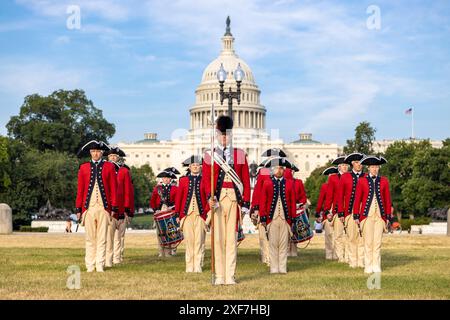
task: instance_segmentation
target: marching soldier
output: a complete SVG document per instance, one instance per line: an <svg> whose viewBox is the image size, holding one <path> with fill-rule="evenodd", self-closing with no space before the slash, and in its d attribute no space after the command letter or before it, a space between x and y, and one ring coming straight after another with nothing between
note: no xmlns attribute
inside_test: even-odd
<svg viewBox="0 0 450 320"><path fill-rule="evenodd" d="M108 228L106 259L106 267L112 267L113 264L120 264L123 260L124 244L124 240L126 228L134 215L134 187L132 183L130 172L130 168L124 164L125 153L119 148L115 147L105 153L109 161L115 165L117 177L117 193L118 215L117 219L113 218Z"/></svg>
<svg viewBox="0 0 450 320"><path fill-rule="evenodd" d="M253 223L257 226L259 238L260 248L260 252L261 262L265 263L266 265L270 266L269 248L269 244L267 234L267 229L260 223L259 214L259 204L261 191L263 184L266 179L270 178L271 168L265 168L265 164L272 158L277 157L281 157L285 158L286 156L285 152L278 148L272 148L263 152L260 156L266 158L259 166L260 168L258 173L257 180L255 186L253 190L252 199L251 216Z"/></svg>
<svg viewBox="0 0 450 320"><path fill-rule="evenodd" d="M290 179L283 178L285 168L290 167L290 163L284 158L279 157L270 160L265 167L271 167L272 171L271 178L264 182L262 192L263 197L260 203L260 218L263 225L267 224L269 241L270 267L270 273L287 273L287 259L290 239L292 235L291 227L293 219L297 216L296 209L294 182Z"/></svg>
<svg viewBox="0 0 450 320"><path fill-rule="evenodd" d="M233 120L228 116L221 115L216 122L216 129L219 146L212 151L212 156L214 156L214 174L213 181L215 194L211 194L211 156L210 152L205 152L203 167L203 175L210 206L218 207L214 214L214 253L215 285L220 285L224 284L229 285L235 284L235 274L237 255L237 239L238 229L242 219L241 214L249 213L250 201L250 185L249 170L246 153L241 149L231 147L231 130L233 126Z"/></svg>
<svg viewBox="0 0 450 320"><path fill-rule="evenodd" d="M252 196L251 209L251 217L253 222L257 228L258 232L260 248L260 254L261 262L267 264L265 265L270 266L269 257L269 245L267 235L267 229L261 223L259 217L260 204L262 188L263 184L266 179L270 179L270 168L266 168L264 167L267 161L263 161L259 166L260 168L257 177L256 184L254 188Z"/></svg>
<svg viewBox="0 0 450 320"><path fill-rule="evenodd" d="M380 166L388 162L383 157L367 156L361 160L361 164L368 166L368 174L364 177L359 179L357 185L355 198L355 202L353 208L353 217L355 221L361 228L364 239L364 273L376 273L381 272L381 252L382 236L383 232L387 230L387 225L393 218L391 197L389 187L389 182L387 178L379 175Z"/></svg>
<svg viewBox="0 0 450 320"><path fill-rule="evenodd" d="M355 199L356 187L359 179L364 177L362 170L361 159L365 156L360 153L352 153L345 158L345 163L352 165L352 171L343 174L340 179L338 191L338 217L340 218L344 217L347 233L347 238L345 251L348 253L349 263L350 267L354 268L359 267L364 267L364 243L363 238L359 236L358 226L352 217L353 204Z"/></svg>
<svg viewBox="0 0 450 320"><path fill-rule="evenodd" d="M180 178L178 190L176 198L175 209L178 214L179 212L180 227L183 232L186 249L185 257L186 263L186 272L193 272L202 273L202 262L204 254L204 247L206 232L206 219L209 209L206 198L206 194L204 184L202 180L201 169L202 159L198 156L191 156L183 162L183 166L189 166L189 174Z"/></svg>
<svg viewBox="0 0 450 320"><path fill-rule="evenodd" d="M284 177L287 179L291 179L294 183L294 187L296 203L296 209L298 213L305 209L304 205L307 203L307 198L306 193L303 182L301 179L294 178L294 172L298 172L300 170L294 165L296 164L291 163L291 168L286 168L285 170ZM297 244L292 241L290 241L288 256L298 256L298 251Z"/></svg>
<svg viewBox="0 0 450 320"><path fill-rule="evenodd" d="M172 173L172 176L171 185L177 187L177 175L178 175L182 174L174 167L169 167L163 170L164 171ZM172 256L176 255L177 250L177 246L175 246L171 248L170 255L172 255ZM177 216L177 218L179 222L179 218Z"/></svg>
<svg viewBox="0 0 450 320"><path fill-rule="evenodd" d="M322 184L315 212L316 212L315 216L317 220L322 222L324 231L325 243L325 256L327 260L333 260L337 259L337 257L334 249L333 234L332 215L324 210L324 206L325 200L327 193L328 187L328 183L326 182ZM322 175L334 175L339 173L338 167L329 167L323 171Z"/></svg>
<svg viewBox="0 0 450 320"><path fill-rule="evenodd" d="M79 154L89 152L91 156L91 161L85 163L80 166L78 174L78 186L76 202L76 209L78 220L81 220L86 229L86 250L85 261L87 272L93 272L95 268L97 272L103 272L106 258L106 242L108 225L112 217L117 219L118 215L116 181L116 177L114 165L102 159L103 152L109 148L104 142L99 142L94 140L89 142L81 148Z"/></svg>
<svg viewBox="0 0 450 320"><path fill-rule="evenodd" d="M337 165L339 172L336 174L329 175L328 182L327 192L325 200L324 210L331 215L331 222L333 226L333 245L337 258L339 262L346 262L345 257L345 239L344 235L345 229L344 222L344 218L337 218L338 208L338 194L340 177L348 171L348 165L344 161L346 156L340 156L333 161L332 164ZM327 218L330 219L327 213Z"/></svg>
<svg viewBox="0 0 450 320"><path fill-rule="evenodd" d="M172 180L177 178L175 173L167 171L161 171L157 176L157 178L161 178L161 183L156 186L153 190L152 195L150 201L150 206L154 212L154 213L158 213L162 211L167 211L175 208L175 204L177 191L177 186L172 185ZM159 257L163 257L170 256L176 254L172 248L163 247L159 241ZM158 241L160 240L158 236Z"/></svg>

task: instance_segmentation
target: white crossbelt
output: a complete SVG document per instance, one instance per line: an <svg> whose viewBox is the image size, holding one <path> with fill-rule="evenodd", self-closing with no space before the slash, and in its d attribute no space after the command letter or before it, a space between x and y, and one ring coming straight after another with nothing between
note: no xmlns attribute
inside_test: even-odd
<svg viewBox="0 0 450 320"><path fill-rule="evenodd" d="M214 160L228 176L233 182L235 184L239 191L241 196L243 196L243 188L244 190L243 184L239 177L233 168L218 154L214 152Z"/></svg>

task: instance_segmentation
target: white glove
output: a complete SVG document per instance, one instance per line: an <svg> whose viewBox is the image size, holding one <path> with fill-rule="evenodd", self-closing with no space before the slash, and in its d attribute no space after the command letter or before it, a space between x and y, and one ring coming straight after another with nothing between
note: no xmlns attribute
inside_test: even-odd
<svg viewBox="0 0 450 320"><path fill-rule="evenodd" d="M244 207L242 208L241 209L242 213L244 214L248 214L250 211L248 208Z"/></svg>

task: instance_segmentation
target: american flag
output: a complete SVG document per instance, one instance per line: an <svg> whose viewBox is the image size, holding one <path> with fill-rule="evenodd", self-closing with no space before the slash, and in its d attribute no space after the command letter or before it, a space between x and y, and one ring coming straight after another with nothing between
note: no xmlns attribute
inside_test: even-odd
<svg viewBox="0 0 450 320"><path fill-rule="evenodd" d="M410 109L405 110L405 114L409 115L412 114L413 108L408 108Z"/></svg>

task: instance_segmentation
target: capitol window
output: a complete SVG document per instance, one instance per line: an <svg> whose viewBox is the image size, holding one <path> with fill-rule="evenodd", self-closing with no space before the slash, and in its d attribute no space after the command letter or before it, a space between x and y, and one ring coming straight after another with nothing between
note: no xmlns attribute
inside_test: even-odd
<svg viewBox="0 0 450 320"><path fill-rule="evenodd" d="M156 156L159 158L162 156L159 154ZM158 170L159 170L159 169L158 168Z"/></svg>

